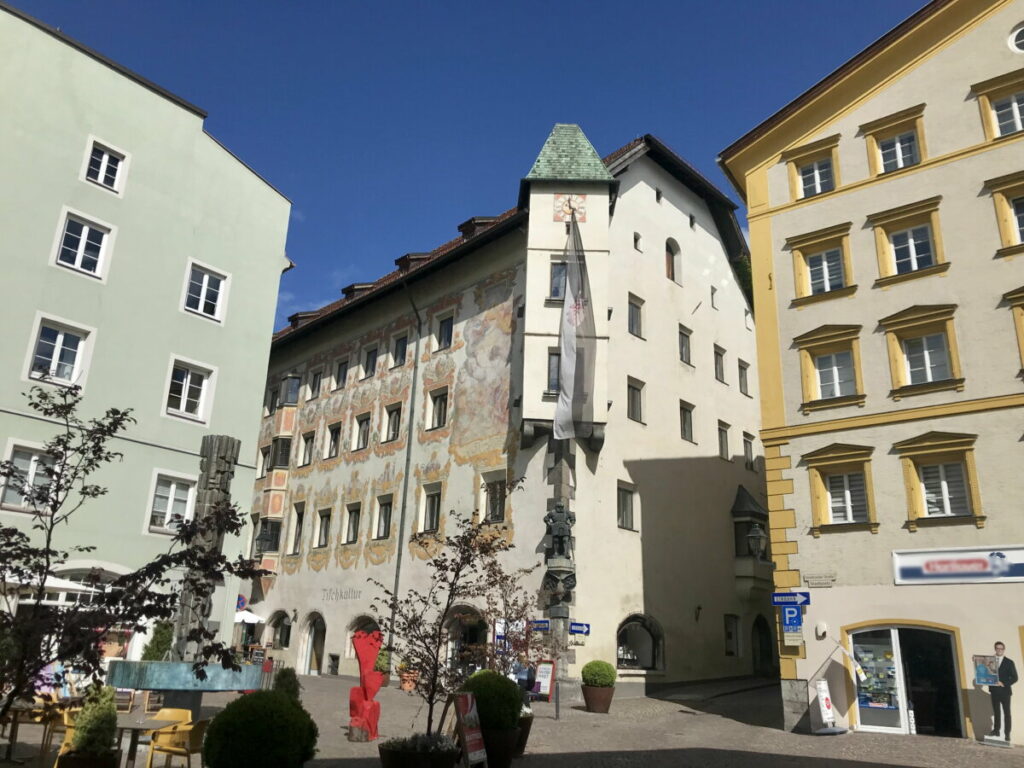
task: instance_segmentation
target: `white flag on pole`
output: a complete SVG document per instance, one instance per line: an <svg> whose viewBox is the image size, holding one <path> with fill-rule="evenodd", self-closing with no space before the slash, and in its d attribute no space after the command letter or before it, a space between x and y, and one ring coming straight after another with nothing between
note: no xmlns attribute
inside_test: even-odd
<svg viewBox="0 0 1024 768"><path fill-rule="evenodd" d="M566 266L566 286L559 335L559 393L555 411L553 430L555 439L582 438L590 437L593 430L595 353L596 349L595 326L584 253L577 221L573 211L564 255Z"/></svg>

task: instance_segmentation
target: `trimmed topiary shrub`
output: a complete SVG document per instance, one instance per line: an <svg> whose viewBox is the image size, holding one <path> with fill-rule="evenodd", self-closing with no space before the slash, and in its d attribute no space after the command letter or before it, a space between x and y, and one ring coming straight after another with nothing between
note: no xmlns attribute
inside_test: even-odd
<svg viewBox="0 0 1024 768"><path fill-rule="evenodd" d="M203 749L204 762L208 768L253 768L257 766L273 766L277 768L300 768L315 755L318 729L309 714L286 693L276 690L249 693L230 703L210 722Z"/></svg>
<svg viewBox="0 0 1024 768"><path fill-rule="evenodd" d="M153 628L151 636L144 648L142 655L142 661L160 661L164 660L172 645L173 639L173 626L171 622L157 622Z"/></svg>
<svg viewBox="0 0 1024 768"><path fill-rule="evenodd" d="M462 690L473 693L476 699L481 728L500 730L514 729L518 727L523 697L522 690L515 682L492 670L480 670L469 677L463 685Z"/></svg>
<svg viewBox="0 0 1024 768"><path fill-rule="evenodd" d="M82 709L76 718L71 751L78 755L100 757L113 754L115 750L115 734L117 726L117 717L115 703L115 690L109 686L93 686L90 690Z"/></svg>
<svg viewBox="0 0 1024 768"><path fill-rule="evenodd" d="M582 683L587 686L594 687L614 687L617 675L615 668L610 663L598 660L594 660L586 664L581 671Z"/></svg>
<svg viewBox="0 0 1024 768"><path fill-rule="evenodd" d="M275 674L272 689L286 695L297 704L301 704L301 693L302 687L298 679L294 668L288 667L281 667Z"/></svg>

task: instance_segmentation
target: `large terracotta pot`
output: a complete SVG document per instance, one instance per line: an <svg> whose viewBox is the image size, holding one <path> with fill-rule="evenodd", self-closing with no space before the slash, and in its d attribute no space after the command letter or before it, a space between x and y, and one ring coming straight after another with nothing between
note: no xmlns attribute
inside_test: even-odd
<svg viewBox="0 0 1024 768"><path fill-rule="evenodd" d="M604 687L598 687L582 685L582 691L587 711L594 713L608 713L614 692L614 686Z"/></svg>
<svg viewBox="0 0 1024 768"><path fill-rule="evenodd" d="M389 749L382 745L378 745L382 768L454 768L459 756L457 752L449 753L434 753L412 752Z"/></svg>
<svg viewBox="0 0 1024 768"><path fill-rule="evenodd" d="M521 730L517 727L512 729L495 729L481 728L487 757L488 768L510 768Z"/></svg>
<svg viewBox="0 0 1024 768"><path fill-rule="evenodd" d="M526 748L534 717L531 715L525 715L520 717L519 724L519 736L513 753L513 757L522 757Z"/></svg>
<svg viewBox="0 0 1024 768"><path fill-rule="evenodd" d="M410 692L414 690L419 677L419 671L404 671L399 673L400 687L402 691Z"/></svg>

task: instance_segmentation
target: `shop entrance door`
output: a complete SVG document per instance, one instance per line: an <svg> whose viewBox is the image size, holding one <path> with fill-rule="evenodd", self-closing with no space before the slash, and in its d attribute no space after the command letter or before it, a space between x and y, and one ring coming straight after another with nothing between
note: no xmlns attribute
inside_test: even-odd
<svg viewBox="0 0 1024 768"><path fill-rule="evenodd" d="M888 627L857 632L852 635L854 655L863 667L866 679L857 683L857 711L860 730L896 733L926 733L958 737L962 735L957 668L952 636L946 632L906 627Z"/></svg>

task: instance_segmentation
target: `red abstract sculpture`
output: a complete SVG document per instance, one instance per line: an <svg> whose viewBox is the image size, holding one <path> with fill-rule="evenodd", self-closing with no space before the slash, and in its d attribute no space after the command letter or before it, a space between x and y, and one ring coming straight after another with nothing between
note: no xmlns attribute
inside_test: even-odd
<svg viewBox="0 0 1024 768"><path fill-rule="evenodd" d="M367 632L361 630L354 633L352 641L359 664L360 672L360 685L350 690L350 720L348 737L350 741L372 741L378 737L378 726L380 714L380 702L373 700L385 681L385 674L374 669L382 644L382 633L378 630Z"/></svg>

